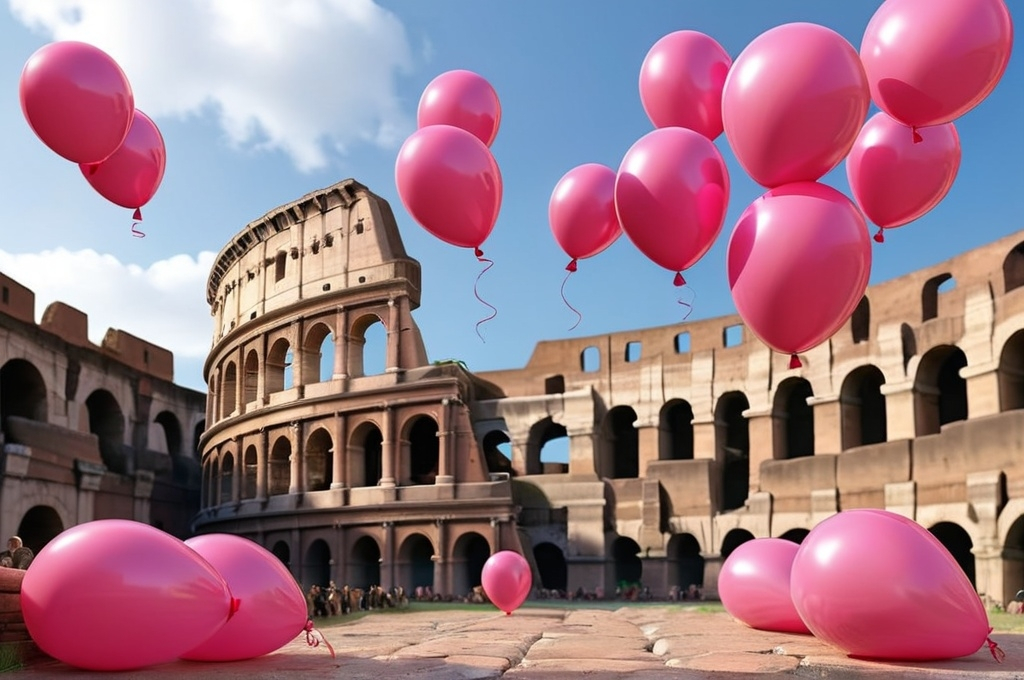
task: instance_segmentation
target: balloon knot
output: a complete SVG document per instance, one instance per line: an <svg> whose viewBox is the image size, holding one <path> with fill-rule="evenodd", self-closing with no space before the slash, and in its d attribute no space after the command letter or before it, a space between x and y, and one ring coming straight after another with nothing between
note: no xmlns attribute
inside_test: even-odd
<svg viewBox="0 0 1024 680"><path fill-rule="evenodd" d="M474 248L474 254L478 259L482 258L484 253L483 252L479 247L475 247L477 248Z"/></svg>
<svg viewBox="0 0 1024 680"><path fill-rule="evenodd" d="M507 611L505 612L506 616L511 616L512 612L511 611Z"/></svg>
<svg viewBox="0 0 1024 680"><path fill-rule="evenodd" d="M792 353L790 358L789 369L796 369L802 367L802 363L799 357L796 353Z"/></svg>
<svg viewBox="0 0 1024 680"><path fill-rule="evenodd" d="M1004 661L1006 654L998 645L998 644L989 637L986 637L985 643L987 644L990 652L997 663L1001 663ZM989 634L994 630L990 627Z"/></svg>
<svg viewBox="0 0 1024 680"><path fill-rule="evenodd" d="M228 619L230 619L233 615L239 611L240 605L240 601L238 598L232 597L230 603Z"/></svg>
<svg viewBox="0 0 1024 680"><path fill-rule="evenodd" d="M139 222L133 222L131 229L131 233L133 237L141 238L145 237L146 234L137 228Z"/></svg>
<svg viewBox="0 0 1024 680"><path fill-rule="evenodd" d="M314 623L312 619L308 619L304 629L306 636L307 644L311 647L317 647L322 641L327 648L333 658L336 658L335 652L332 646L319 630L314 627Z"/></svg>
<svg viewBox="0 0 1024 680"><path fill-rule="evenodd" d="M577 272L577 259L574 257L566 267L566 271L573 272Z"/></svg>
<svg viewBox="0 0 1024 680"><path fill-rule="evenodd" d="M917 126L912 126L912 139L914 144L922 143L923 138L919 132Z"/></svg>
<svg viewBox="0 0 1024 680"><path fill-rule="evenodd" d="M142 219L141 208L136 208L133 214L133 218L131 219L138 221L142 221Z"/></svg>
<svg viewBox="0 0 1024 680"><path fill-rule="evenodd" d="M97 171L100 163L92 163L88 165L88 172L89 176L94 176Z"/></svg>
<svg viewBox="0 0 1024 680"><path fill-rule="evenodd" d="M686 285L686 282L681 272L676 272L673 282L674 286L679 287Z"/></svg>
<svg viewBox="0 0 1024 680"><path fill-rule="evenodd" d="M873 237L873 240L878 243L883 243L885 239L884 236L884 229L881 226Z"/></svg>

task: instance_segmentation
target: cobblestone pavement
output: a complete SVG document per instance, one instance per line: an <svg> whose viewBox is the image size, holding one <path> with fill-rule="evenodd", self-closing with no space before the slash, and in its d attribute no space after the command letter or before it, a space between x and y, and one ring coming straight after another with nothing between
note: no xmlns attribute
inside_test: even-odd
<svg viewBox="0 0 1024 680"><path fill-rule="evenodd" d="M1004 662L998 665L986 647L971 656L951 661L926 663L888 663L854 660L812 637L750 630L724 613L697 612L680 607L643 606L615 610L523 608L508 617L486 606L477 610L419 611L368 616L346 623L343 619L317 620L323 634L337 652L333 659L325 646L309 647L303 634L277 652L254 660L216 664L181 662L116 674L118 680L177 678L215 678L219 680L255 680L292 677L361 679L428 678L435 680L469 680L504 677L508 680L550 680L566 678L653 680L659 678L754 678L774 675L810 678L894 678L898 679L947 678L1024 679L1024 635L995 634L993 638L1007 654ZM5 674L13 680L30 677L75 680L101 677L99 673L78 670L44 657L19 670Z"/></svg>

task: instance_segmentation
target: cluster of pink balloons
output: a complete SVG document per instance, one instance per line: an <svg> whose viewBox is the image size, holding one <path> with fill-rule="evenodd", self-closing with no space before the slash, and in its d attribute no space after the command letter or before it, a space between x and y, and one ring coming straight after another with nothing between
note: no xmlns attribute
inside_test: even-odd
<svg viewBox="0 0 1024 680"><path fill-rule="evenodd" d="M982 601L951 553L928 531L908 518L881 509L845 510L815 526L800 545L777 538L754 539L741 545L725 560L719 579L719 593L726 610L740 621L756 629L793 633L810 633L855 657L891 660L916 661L948 659L973 654L986 644L998 660L1001 652L989 636L991 629Z"/></svg>
<svg viewBox="0 0 1024 680"><path fill-rule="evenodd" d="M485 563L481 575L482 587L489 600L508 616L525 602L532 588L532 574L529 564L521 554L513 551L503 550L492 554Z"/></svg>
<svg viewBox="0 0 1024 680"><path fill-rule="evenodd" d="M25 64L19 83L20 102L27 122L43 143L62 157L78 164L85 179L100 195L117 205L134 210L134 219L141 220L141 209L155 194L162 180L166 162L166 152L162 135L153 121L136 108L131 86L121 67L106 53L90 44L74 41L62 41L48 44L34 53Z"/></svg>
<svg viewBox="0 0 1024 680"><path fill-rule="evenodd" d="M41 550L24 576L21 592L21 608L30 636L43 651L64 663L87 670L117 671L141 668L182 659L205 661L233 661L257 657L275 651L309 628L305 598L289 572L273 554L248 539L226 534L209 534L183 541L143 523L111 519L83 523L61 533Z"/></svg>

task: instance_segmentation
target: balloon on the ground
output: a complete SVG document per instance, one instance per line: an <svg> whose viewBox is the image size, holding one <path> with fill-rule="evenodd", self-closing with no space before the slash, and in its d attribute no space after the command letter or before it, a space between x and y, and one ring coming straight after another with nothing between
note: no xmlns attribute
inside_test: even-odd
<svg viewBox="0 0 1024 680"><path fill-rule="evenodd" d="M615 208L614 193L616 174L614 170L606 166L594 163L588 163L576 167L567 172L556 185L549 202L549 224L555 240L567 255L574 260L595 256L610 246L620 236L622 231Z"/></svg>
<svg viewBox="0 0 1024 680"><path fill-rule="evenodd" d="M991 629L981 599L952 555L930 532L908 518L881 510L858 509L840 512L814 527L802 543L793 564L791 582L794 605L813 634L853 656L879 659L917 661L948 659L973 654L983 646Z"/></svg>
<svg viewBox="0 0 1024 680"><path fill-rule="evenodd" d="M426 86L418 105L417 117L419 129L431 125L451 125L468 131L489 147L498 133L501 117L501 104L494 88L485 78L469 70L452 70L438 76Z"/></svg>
<svg viewBox="0 0 1024 680"><path fill-rule="evenodd" d="M29 58L20 77L19 92L22 111L29 125L44 144L61 156L76 163L94 163L102 161L115 152L125 139L134 116L134 97L129 81L119 65L109 55L93 45L75 41L60 41L43 46Z"/></svg>
<svg viewBox="0 0 1024 680"><path fill-rule="evenodd" d="M529 565L523 556L513 551L504 550L492 554L485 563L481 575L482 586L486 595L496 607L508 614L519 608L529 595L532 585L532 573Z"/></svg>
<svg viewBox="0 0 1024 680"><path fill-rule="evenodd" d="M136 111L130 130L123 144L108 159L96 164L80 164L80 170L90 185L103 197L117 205L138 210L154 196L162 181L166 163L166 151L163 138L156 124L141 111Z"/></svg>
<svg viewBox="0 0 1024 680"><path fill-rule="evenodd" d="M974 108L996 87L1009 62L1013 40L1013 25L1005 0L963 0L936 2L932 0L886 0L873 15L864 33L860 53L868 78L872 99L879 108L906 125L920 127L951 122Z"/></svg>
<svg viewBox="0 0 1024 680"><path fill-rule="evenodd" d="M730 56L720 44L708 35L692 30L681 30L666 35L657 41L647 53L640 70L639 91L644 110L655 127L682 127L692 129L713 140L722 133L722 92L732 61Z"/></svg>
<svg viewBox="0 0 1024 680"><path fill-rule="evenodd" d="M239 600L239 608L229 621L198 646L182 654L182 658L201 661L233 661L257 657L277 650L298 636L304 629L308 616L305 598L294 578L278 558L261 546L246 538L227 534L209 534L190 538L184 542L209 562L226 581L233 596Z"/></svg>
<svg viewBox="0 0 1024 680"><path fill-rule="evenodd" d="M870 102L867 79L856 50L846 39L831 29L813 23L790 23L773 28L756 37L735 60L724 85L722 111L726 137L740 164L758 184L771 188L794 182L817 180L840 163L849 151L865 119Z"/></svg>
<svg viewBox="0 0 1024 680"><path fill-rule="evenodd" d="M79 524L58 535L39 552L23 579L20 602L28 632L41 650L64 663L88 670L109 671L129 670L173 661L208 638L227 622L236 606L225 580L206 560L180 540L149 525L128 520L106 519Z"/></svg>
<svg viewBox="0 0 1024 680"><path fill-rule="evenodd" d="M740 545L725 559L718 581L719 596L725 609L734 617L752 628L769 631L796 633L810 633L794 606L790 592L790 578L793 561L800 546L794 542L778 538L756 538Z"/></svg>

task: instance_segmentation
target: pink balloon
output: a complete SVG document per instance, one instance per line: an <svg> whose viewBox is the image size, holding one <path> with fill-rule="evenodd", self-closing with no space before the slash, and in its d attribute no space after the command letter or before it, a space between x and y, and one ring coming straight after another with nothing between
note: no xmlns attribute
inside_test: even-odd
<svg viewBox="0 0 1024 680"><path fill-rule="evenodd" d="M468 70L453 70L439 75L427 85L420 99L417 115L419 129L431 125L453 125L471 133L487 146L492 144L498 132L501 116L501 106L497 93L491 84L481 76Z"/></svg>
<svg viewBox="0 0 1024 680"><path fill-rule="evenodd" d="M1010 13L1003 0L960 0L944 2L929 0L886 0L871 18L863 36L860 55L869 80L871 96L878 107L900 122L915 127L929 126L950 122L977 106L997 85L1009 62L1013 40L1013 28Z"/></svg>
<svg viewBox="0 0 1024 680"><path fill-rule="evenodd" d="M774 350L789 354L803 352L825 341L846 322L863 296L869 279L872 255L870 239L863 216L848 198L831 187L813 182L801 182L774 188L753 201L739 218L730 239L727 256L727 268L732 296L739 314L753 333Z"/></svg>
<svg viewBox="0 0 1024 680"><path fill-rule="evenodd" d="M142 219L139 209L153 197L162 181L166 162L166 152L163 138L155 123L141 111L136 111L129 133L123 144L107 159L97 164L80 164L80 170L91 186L103 197L119 206L136 209L136 219Z"/></svg>
<svg viewBox="0 0 1024 680"><path fill-rule="evenodd" d="M723 47L711 37L697 31L684 30L671 33L658 40L647 54L641 68L639 82L640 97L645 111L655 127L682 127L692 129L713 140L723 132L722 115L722 93L732 60Z"/></svg>
<svg viewBox="0 0 1024 680"><path fill-rule="evenodd" d="M616 174L612 169L600 164L590 163L575 167L565 174L556 185L549 202L549 224L555 239L568 256L574 260L591 257L603 251L618 239L622 231L615 208L614 193Z"/></svg>
<svg viewBox="0 0 1024 680"><path fill-rule="evenodd" d="M915 131L880 111L864 125L847 159L847 174L853 196L861 210L875 224L884 228L898 227L921 217L937 205L947 194L954 182L961 160L960 140L953 123L922 128L915 132L920 141L914 142Z"/></svg>
<svg viewBox="0 0 1024 680"><path fill-rule="evenodd" d="M759 538L743 543L732 552L724 562L718 581L719 596L725 609L734 617L752 628L770 631L793 633L810 633L794 607L790 593L790 573L799 545L791 541L777 538Z"/></svg>
<svg viewBox="0 0 1024 680"><path fill-rule="evenodd" d="M413 133L401 147L396 164L396 185L401 200L414 219L430 233L448 243L461 247L478 248L490 234L498 217L502 198L502 178L497 163L486 145L466 130L449 125L430 125Z"/></svg>
<svg viewBox="0 0 1024 680"><path fill-rule="evenodd" d="M33 131L49 148L61 156L76 163L93 163L102 161L115 152L125 139L134 116L134 97L128 79L118 64L102 50L83 42L63 41L48 44L36 51L26 63L20 78L19 91L23 114Z"/></svg>
<svg viewBox="0 0 1024 680"><path fill-rule="evenodd" d="M708 138L695 131L678 127L656 129L641 138L626 152L620 165L615 184L615 202L620 224L628 237L649 259L669 270L679 272L692 266L709 250L722 229L729 200L730 184L727 167L719 151Z"/></svg>
<svg viewBox="0 0 1024 680"><path fill-rule="evenodd" d="M22 611L29 634L44 652L70 665L89 670L120 671L170 662L212 635L228 621L237 605L223 577L203 558L177 538L145 524L126 520L106 519L79 524L58 535L39 552L23 579L21 594Z"/></svg>
<svg viewBox="0 0 1024 680"><path fill-rule="evenodd" d="M251 540L228 534L208 534L188 539L184 542L210 563L226 581L232 593L241 603L237 613L222 627L198 646L181 655L185 659L203 661L232 661L253 658L275 651L292 640L303 631L308 618L305 598L294 578L277 557Z"/></svg>
<svg viewBox="0 0 1024 680"><path fill-rule="evenodd" d="M740 164L757 183L770 188L793 182L817 180L837 165L848 153L865 119L870 101L867 79L856 50L840 35L831 29L811 23L790 23L770 29L753 40L735 60L724 86L722 112L726 137Z"/></svg>
<svg viewBox="0 0 1024 680"><path fill-rule="evenodd" d="M938 540L921 526L901 516L881 510L848 510L832 516L812 529L800 547L792 566L791 588L794 605L814 635L853 656L881 659L916 661L947 659L972 654L982 647L991 629L982 602L958 564Z"/></svg>
<svg viewBox="0 0 1024 680"><path fill-rule="evenodd" d="M532 575L529 565L523 556L516 552L504 550L492 554L485 563L481 577L484 592L493 604L508 615L521 606L528 596L532 586Z"/></svg>

